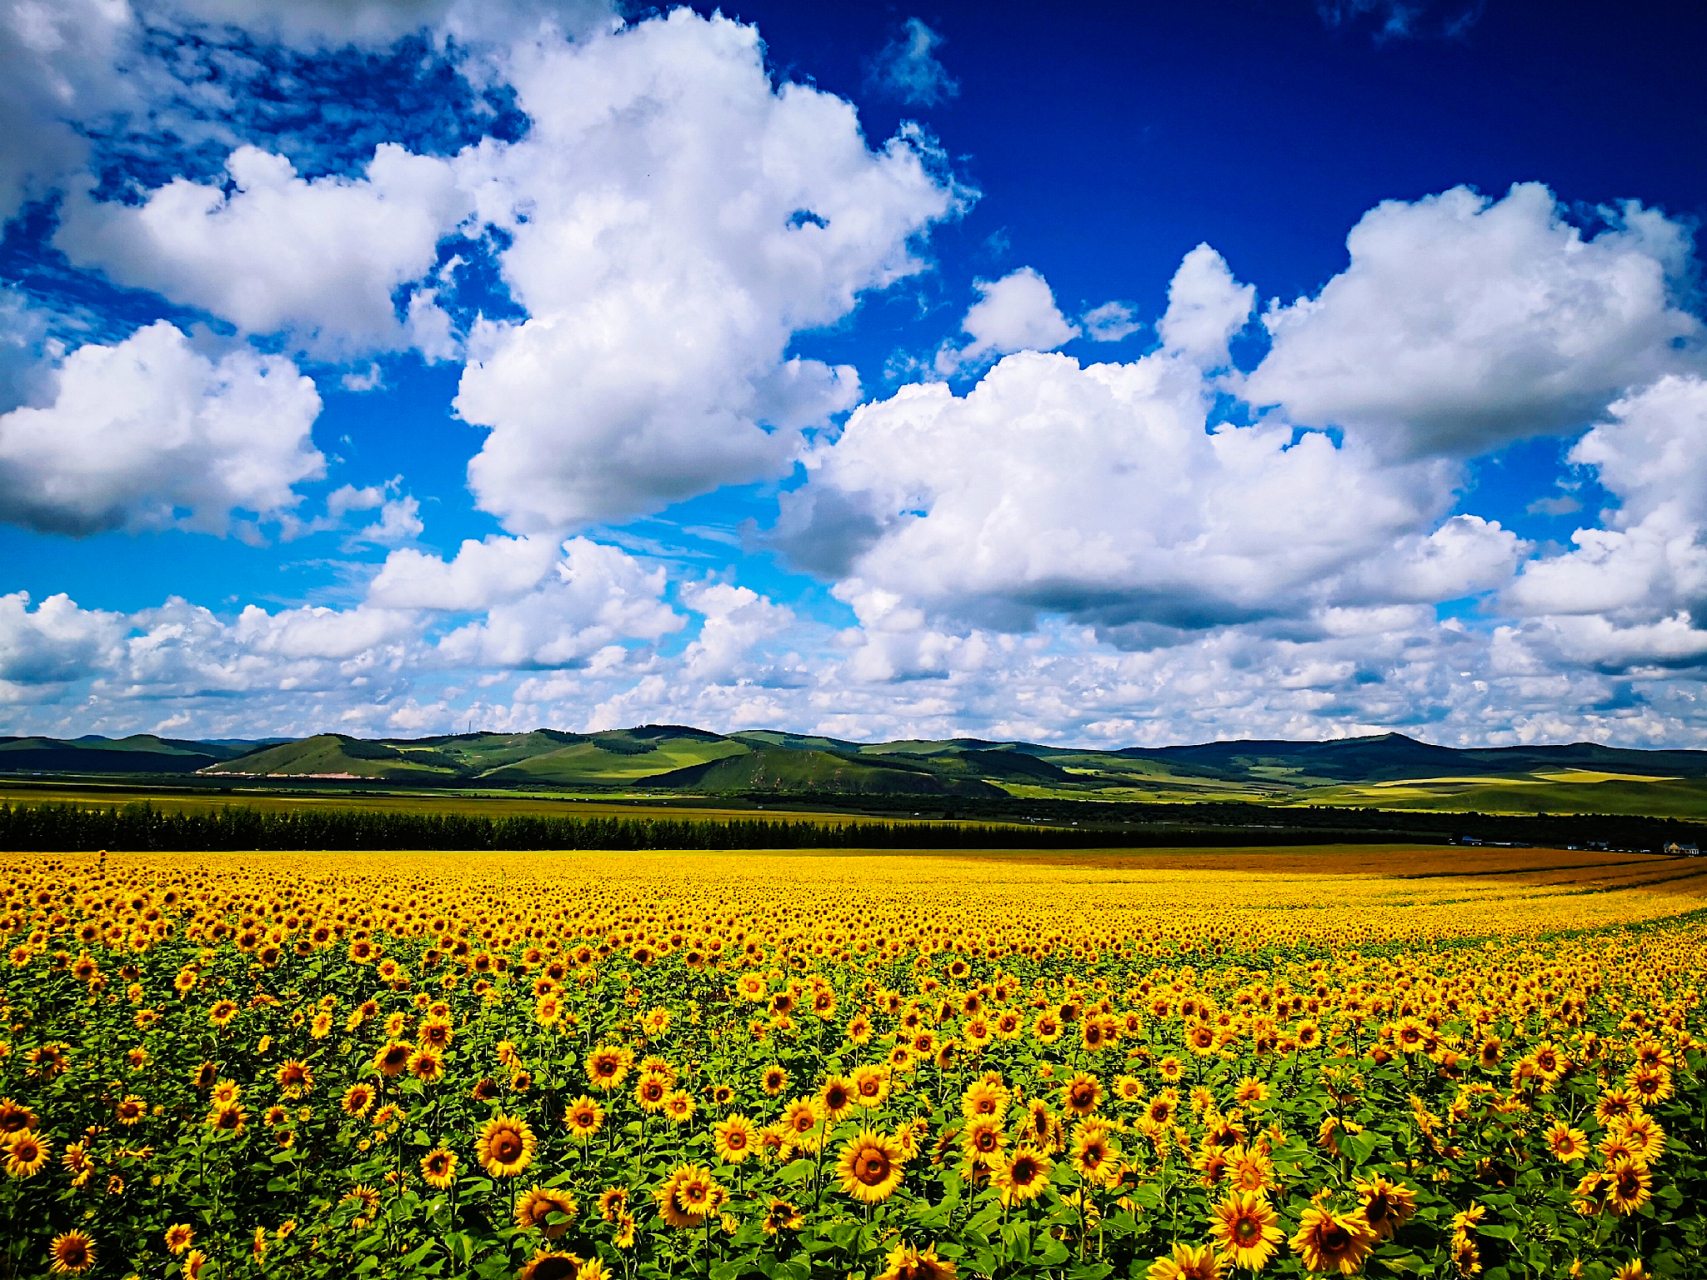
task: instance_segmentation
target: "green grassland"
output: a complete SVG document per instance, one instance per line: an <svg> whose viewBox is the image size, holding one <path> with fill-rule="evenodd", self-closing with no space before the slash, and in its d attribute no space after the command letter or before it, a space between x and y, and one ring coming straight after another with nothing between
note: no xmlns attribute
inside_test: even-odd
<svg viewBox="0 0 1707 1280"><path fill-rule="evenodd" d="M875 797L950 801L1079 801L1139 805L1231 802L1506 814L1591 813L1707 819L1707 752L1625 750L1591 744L1458 750L1425 743L1397 734L1322 742L1217 742L1192 746L1107 750L973 739L906 740L869 744L761 729L726 735L684 726L650 725L585 734L543 729L517 734L473 733L422 738L367 740L336 734L263 744L204 743L137 735L123 740L0 738L0 777L119 782L128 776L143 794L170 775L196 787L358 790L367 804L385 787L409 789L396 803L420 804L424 795L476 802L640 799L705 804L720 796L742 807L778 801L857 804ZM308 803L296 794L278 803Z"/></svg>

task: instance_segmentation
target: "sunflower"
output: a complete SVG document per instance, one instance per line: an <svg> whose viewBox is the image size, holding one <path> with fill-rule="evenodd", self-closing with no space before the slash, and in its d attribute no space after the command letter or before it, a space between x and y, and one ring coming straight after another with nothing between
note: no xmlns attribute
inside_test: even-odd
<svg viewBox="0 0 1707 1280"><path fill-rule="evenodd" d="M788 1087L790 1078L786 1070L778 1064L773 1063L762 1070L761 1077L761 1087L768 1096L777 1096Z"/></svg>
<svg viewBox="0 0 1707 1280"><path fill-rule="evenodd" d="M437 1147L421 1158L420 1167L424 1179L429 1186L439 1190L448 1189L455 1181L458 1160L455 1153L443 1147Z"/></svg>
<svg viewBox="0 0 1707 1280"><path fill-rule="evenodd" d="M852 1077L854 1100L861 1107L872 1108L882 1105L888 1098L891 1088L891 1075L888 1066L880 1064L866 1064L855 1068Z"/></svg>
<svg viewBox="0 0 1707 1280"><path fill-rule="evenodd" d="M1259 1271L1265 1267L1283 1238L1276 1213L1263 1193L1234 1190L1213 1207L1212 1237L1222 1258L1237 1266Z"/></svg>
<svg viewBox="0 0 1707 1280"><path fill-rule="evenodd" d="M755 1128L748 1118L737 1114L720 1121L714 1126L713 1137L714 1147L720 1159L731 1164L741 1164L751 1155L755 1139Z"/></svg>
<svg viewBox="0 0 1707 1280"><path fill-rule="evenodd" d="M1626 1085L1641 1102L1645 1110L1654 1104L1670 1099L1675 1092L1671 1070L1661 1065L1644 1065L1633 1068L1626 1076Z"/></svg>
<svg viewBox="0 0 1707 1280"><path fill-rule="evenodd" d="M1246 1076L1239 1081L1234 1094L1234 1100L1243 1106L1258 1106L1269 1098L1269 1089L1265 1082L1253 1076Z"/></svg>
<svg viewBox="0 0 1707 1280"><path fill-rule="evenodd" d="M35 1176L47 1162L52 1143L33 1130L23 1130L10 1136L3 1149L6 1157L6 1171L11 1177L20 1179Z"/></svg>
<svg viewBox="0 0 1707 1280"><path fill-rule="evenodd" d="M207 1255L201 1249L192 1249L185 1258L182 1269L183 1280L201 1280L208 1261Z"/></svg>
<svg viewBox="0 0 1707 1280"><path fill-rule="evenodd" d="M993 1116L999 1121L1005 1116L1011 1101L1011 1093L1000 1081L981 1078L970 1085L963 1095L961 1102L962 1115L969 1120L982 1116Z"/></svg>
<svg viewBox="0 0 1707 1280"><path fill-rule="evenodd" d="M1173 1246L1171 1257L1157 1259L1147 1271L1148 1280L1220 1280L1221 1272L1219 1259L1210 1245L1198 1247L1178 1243Z"/></svg>
<svg viewBox="0 0 1707 1280"><path fill-rule="evenodd" d="M142 1120L147 1112L147 1104L145 1100L135 1095L128 1095L115 1107L115 1118L120 1125L133 1126Z"/></svg>
<svg viewBox="0 0 1707 1280"><path fill-rule="evenodd" d="M761 1158L767 1163L785 1156L791 1147L788 1131L780 1124L769 1124L759 1130L757 1145Z"/></svg>
<svg viewBox="0 0 1707 1280"><path fill-rule="evenodd" d="M547 1240L558 1240L568 1229L579 1208L578 1202L568 1191L535 1185L516 1203L515 1218L519 1230L539 1230ZM560 1221L553 1221L553 1217L560 1217Z"/></svg>
<svg viewBox="0 0 1707 1280"><path fill-rule="evenodd" d="M287 1098L299 1098L313 1091L314 1084L314 1076L311 1068L299 1060L289 1058L277 1069L276 1078L279 1086Z"/></svg>
<svg viewBox="0 0 1707 1280"><path fill-rule="evenodd" d="M1554 1157L1564 1163L1571 1163L1583 1160L1586 1156L1588 1148L1587 1136L1582 1130L1571 1128L1564 1120L1556 1120L1546 1133L1545 1142Z"/></svg>
<svg viewBox="0 0 1707 1280"><path fill-rule="evenodd" d="M0 1138L28 1129L35 1129L39 1123L39 1117L33 1111L9 1097L2 1097L0 1101Z"/></svg>
<svg viewBox="0 0 1707 1280"><path fill-rule="evenodd" d="M782 1129L794 1146L806 1151L817 1151L823 1143L823 1133L819 1126L821 1118L816 1098L802 1096L794 1100L785 1110L780 1124Z"/></svg>
<svg viewBox="0 0 1707 1280"><path fill-rule="evenodd" d="M684 1165L676 1168L654 1194L662 1216L669 1225L682 1230L701 1226L709 1216L720 1208L727 1192L713 1179L710 1171L700 1166Z"/></svg>
<svg viewBox="0 0 1707 1280"><path fill-rule="evenodd" d="M175 1256L181 1255L194 1244L194 1233L192 1227L186 1224L174 1224L169 1226L164 1234L164 1243L169 1253Z"/></svg>
<svg viewBox="0 0 1707 1280"><path fill-rule="evenodd" d="M439 1052L426 1045L421 1045L411 1055L406 1066L413 1077L425 1083L433 1083L443 1078L443 1061Z"/></svg>
<svg viewBox="0 0 1707 1280"><path fill-rule="evenodd" d="M642 1110L650 1114L655 1114L663 1109L666 1097L670 1094L670 1084L667 1077L649 1072L640 1077L635 1087L634 1096L636 1102Z"/></svg>
<svg viewBox="0 0 1707 1280"><path fill-rule="evenodd" d="M86 1142L68 1144L61 1156L62 1165L73 1175L73 1186L84 1186L94 1170L93 1162L89 1155Z"/></svg>
<svg viewBox="0 0 1707 1280"><path fill-rule="evenodd" d="M236 1104L242 1094L241 1086L230 1080L220 1080L214 1085L210 1100L215 1107L224 1107Z"/></svg>
<svg viewBox="0 0 1707 1280"><path fill-rule="evenodd" d="M663 1101L663 1111L673 1124L682 1125L690 1122L696 1110L696 1105L691 1095L684 1089L677 1088L671 1091Z"/></svg>
<svg viewBox="0 0 1707 1280"><path fill-rule="evenodd" d="M371 1225L380 1204L380 1196L376 1188L361 1183L344 1196L340 1203L351 1203L359 1206L357 1213L351 1220L351 1225L359 1230Z"/></svg>
<svg viewBox="0 0 1707 1280"><path fill-rule="evenodd" d="M212 1025L223 1028L233 1020L239 1011L239 1005L229 1000L220 1000L213 1005L209 1012L209 1020Z"/></svg>
<svg viewBox="0 0 1707 1280"><path fill-rule="evenodd" d="M247 1125L247 1113L245 1108L240 1102L225 1106L216 1106L210 1109L205 1121L206 1126L215 1132L234 1134L242 1133Z"/></svg>
<svg viewBox="0 0 1707 1280"><path fill-rule="evenodd" d="M837 1170L842 1190L862 1202L872 1204L884 1200L894 1192L902 1180L905 1157L899 1146L892 1137L866 1129L845 1144L838 1158Z"/></svg>
<svg viewBox="0 0 1707 1280"><path fill-rule="evenodd" d="M1639 1113L1619 1122L1614 1127L1614 1131L1634 1153L1634 1158L1648 1165L1657 1160L1665 1148L1666 1136L1659 1123L1644 1113Z"/></svg>
<svg viewBox="0 0 1707 1280"><path fill-rule="evenodd" d="M538 1249L517 1274L517 1280L575 1280L582 1272L583 1261L576 1255L545 1248Z"/></svg>
<svg viewBox="0 0 1707 1280"><path fill-rule="evenodd" d="M1048 1184L1054 1164L1048 1156L1028 1145L1022 1145L996 1166L994 1180L999 1192L1001 1203L1005 1206L1026 1202L1039 1196Z"/></svg>
<svg viewBox="0 0 1707 1280"><path fill-rule="evenodd" d="M992 1167L1000 1157L1006 1145L1001 1118L993 1115L980 1115L968 1121L963 1128L961 1146L965 1160L974 1165Z"/></svg>
<svg viewBox="0 0 1707 1280"><path fill-rule="evenodd" d="M1063 1109L1078 1117L1087 1116L1098 1109L1103 1095L1103 1089L1096 1077L1088 1074L1077 1074L1060 1090Z"/></svg>
<svg viewBox="0 0 1707 1280"><path fill-rule="evenodd" d="M620 1087L633 1062L633 1055L626 1047L614 1046L600 1046L592 1050L586 1055L584 1066L590 1082L596 1087L608 1092Z"/></svg>
<svg viewBox="0 0 1707 1280"><path fill-rule="evenodd" d="M1378 1239L1390 1238L1413 1217L1417 1209L1415 1190L1403 1184L1397 1184L1379 1176L1369 1180L1356 1180L1355 1188L1360 1200L1363 1221Z"/></svg>
<svg viewBox="0 0 1707 1280"><path fill-rule="evenodd" d="M1646 1165L1630 1159L1619 1159L1606 1170L1609 1203L1618 1215L1627 1215L1636 1211L1651 1198L1652 1179Z"/></svg>
<svg viewBox="0 0 1707 1280"><path fill-rule="evenodd" d="M851 1079L838 1075L832 1075L825 1080L819 1091L818 1098L823 1113L832 1122L841 1121L855 1106L855 1096Z"/></svg>
<svg viewBox="0 0 1707 1280"><path fill-rule="evenodd" d="M1596 1104L1595 1111L1596 1120L1604 1127L1610 1127L1615 1120L1629 1117L1643 1110L1641 1100L1629 1090L1612 1090L1601 1095Z"/></svg>
<svg viewBox="0 0 1707 1280"><path fill-rule="evenodd" d="M50 1244L51 1265L49 1269L54 1273L65 1273L80 1274L89 1270L95 1264L96 1252L92 1238L80 1231L74 1230L55 1236Z"/></svg>
<svg viewBox="0 0 1707 1280"><path fill-rule="evenodd" d="M408 1067L414 1048L410 1043L392 1040L375 1052L373 1060L373 1067L381 1076L390 1079L400 1076Z"/></svg>
<svg viewBox="0 0 1707 1280"><path fill-rule="evenodd" d="M535 1136L524 1119L499 1114L486 1121L481 1128L476 1144L477 1156L482 1166L493 1177L515 1177L524 1171L531 1163L537 1144Z"/></svg>
<svg viewBox="0 0 1707 1280"><path fill-rule="evenodd" d="M586 1143L602 1128L605 1116L603 1108L589 1096L583 1095L566 1107L563 1119L575 1141Z"/></svg>
<svg viewBox="0 0 1707 1280"><path fill-rule="evenodd" d="M934 1246L922 1249L899 1242L891 1249L886 1260L886 1269L879 1274L876 1280L956 1280L958 1270L952 1261L938 1257Z"/></svg>
<svg viewBox="0 0 1707 1280"><path fill-rule="evenodd" d="M340 1103L342 1110L351 1115L359 1117L365 1115L372 1106L375 1096L371 1086L358 1083L347 1089Z"/></svg>
<svg viewBox="0 0 1707 1280"><path fill-rule="evenodd" d="M776 1235L785 1230L798 1232L804 1225L803 1220L796 1207L789 1202L773 1196L770 1200L762 1221L762 1227L766 1234Z"/></svg>
<svg viewBox="0 0 1707 1280"><path fill-rule="evenodd" d="M629 1197L628 1188L610 1185L600 1194L597 1206L598 1212L602 1220L608 1223L615 1223L621 1215L627 1212Z"/></svg>
<svg viewBox="0 0 1707 1280"><path fill-rule="evenodd" d="M1145 1107L1144 1119L1153 1126L1161 1127L1171 1124L1174 1118L1178 1103L1177 1095L1172 1089L1166 1090L1152 1098Z"/></svg>
<svg viewBox="0 0 1707 1280"><path fill-rule="evenodd" d="M1272 1159L1260 1145L1248 1148L1238 1144L1226 1152L1231 1187L1245 1191L1267 1191L1278 1185L1275 1179Z"/></svg>
<svg viewBox="0 0 1707 1280"><path fill-rule="evenodd" d="M1291 1247L1302 1259L1306 1269L1315 1273L1337 1268L1344 1276L1356 1273L1373 1248L1377 1237L1360 1218L1337 1214L1325 1206L1312 1204L1304 1210L1298 1230L1290 1240Z"/></svg>
<svg viewBox="0 0 1707 1280"><path fill-rule="evenodd" d="M1113 1139L1109 1127L1098 1121L1082 1121L1074 1129L1071 1162L1076 1172L1087 1182L1103 1186L1118 1167L1119 1148Z"/></svg>
<svg viewBox="0 0 1707 1280"><path fill-rule="evenodd" d="M1482 1271L1479 1248L1475 1241L1463 1236L1454 1236L1450 1243L1451 1255L1456 1271L1460 1277L1473 1277Z"/></svg>

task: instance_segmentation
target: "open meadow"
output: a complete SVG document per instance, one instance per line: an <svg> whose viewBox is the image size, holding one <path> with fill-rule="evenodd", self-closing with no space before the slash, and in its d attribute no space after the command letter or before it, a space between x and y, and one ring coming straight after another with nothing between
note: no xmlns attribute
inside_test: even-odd
<svg viewBox="0 0 1707 1280"><path fill-rule="evenodd" d="M1253 1275L1592 1277L1707 1274L1703 982L1707 961L1707 865L1697 860L1558 850L1345 846L1298 850L979 852L5 854L0 909L9 955L0 972L0 1275L371 1277L888 1277L1232 1278Z"/></svg>

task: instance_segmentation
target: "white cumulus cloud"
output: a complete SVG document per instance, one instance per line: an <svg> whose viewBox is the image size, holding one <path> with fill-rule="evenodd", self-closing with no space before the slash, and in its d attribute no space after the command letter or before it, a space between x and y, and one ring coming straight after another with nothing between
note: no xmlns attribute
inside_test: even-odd
<svg viewBox="0 0 1707 1280"><path fill-rule="evenodd" d="M1110 627L1143 624L1189 629L1305 610L1357 592L1348 574L1402 538L1429 534L1451 500L1455 472L1437 463L1389 465L1352 440L1339 447L1320 432L1295 436L1287 424L1207 428L1210 389L1196 365L1162 351L1131 363L1082 366L1065 356L1024 353L1005 358L963 397L941 384L915 385L855 410L839 440L809 457L809 483L783 499L782 542L800 562L843 580L837 594L891 591L907 606L1005 626L1027 626L1040 613L1057 612ZM1485 572L1429 573L1424 555L1409 572L1409 596L1488 583ZM1499 546L1494 561L1510 562L1510 538L1493 527L1455 528L1453 538L1492 537Z"/></svg>
<svg viewBox="0 0 1707 1280"><path fill-rule="evenodd" d="M501 256L502 275L529 319L478 329L456 403L464 419L491 430L469 473L479 503L518 533L626 518L717 487L779 474L795 454L801 431L854 404L859 392L854 370L784 356L793 333L833 323L853 310L857 297L922 269L913 239L958 208L963 196L935 174L917 134L905 133L875 152L867 147L851 103L801 84L772 82L755 29L683 9L574 44L550 37L517 46L504 67L533 126L517 144L486 143L460 161L462 177L487 217L514 237Z"/></svg>
<svg viewBox="0 0 1707 1280"><path fill-rule="evenodd" d="M687 621L662 599L667 579L663 567L648 567L619 548L576 537L563 544L564 558L555 564L555 572L536 589L490 608L483 619L454 630L437 646L442 661L481 667L564 667L581 663L601 650L625 640L654 640L682 628Z"/></svg>
<svg viewBox="0 0 1707 1280"><path fill-rule="evenodd" d="M1079 335L1079 329L1064 317L1045 278L1033 268L1022 267L995 281L978 280L973 283L980 296L964 317L961 328L973 341L958 349L945 346L935 359L938 372L948 375L965 366L974 366L994 357L1024 350L1050 351Z"/></svg>
<svg viewBox="0 0 1707 1280"><path fill-rule="evenodd" d="M525 594L540 584L551 570L557 553L552 539L492 535L481 541L465 540L450 562L410 547L392 551L368 588L367 602L384 607L470 613Z"/></svg>
<svg viewBox="0 0 1707 1280"><path fill-rule="evenodd" d="M173 526L225 533L236 510L264 518L287 512L299 501L291 486L324 473L324 460L309 438L321 402L312 382L287 359L236 349L216 359L196 351L182 331L162 320L113 345L87 344L68 354L58 372L54 399L44 407L24 407L0 416L0 518L41 531L82 535L115 528L155 529Z"/></svg>
<svg viewBox="0 0 1707 1280"><path fill-rule="evenodd" d="M139 206L72 196L64 208L56 243L78 265L99 268L118 283L153 290L179 303L206 309L251 334L288 331L319 354L338 356L415 345L431 359L454 354L446 319L427 289L417 291L403 320L397 317L392 299L394 290L421 279L435 264L437 243L473 211L472 199L459 190L451 163L380 143L362 178L300 178L289 160L251 146L238 147L226 161L233 190L179 178L151 192Z"/></svg>
<svg viewBox="0 0 1707 1280"><path fill-rule="evenodd" d="M1200 244L1186 255L1169 285L1169 304L1157 328L1165 350L1184 356L1206 369L1219 369L1230 364L1229 341L1248 323L1255 299L1255 286L1238 284L1222 256L1206 244Z"/></svg>
<svg viewBox="0 0 1707 1280"><path fill-rule="evenodd" d="M1689 273L1690 237L1685 226L1634 203L1603 212L1611 224L1590 238L1566 221L1548 188L1529 182L1495 202L1462 186L1415 202L1386 201L1364 215L1347 238L1351 264L1313 297L1269 309L1264 318L1273 346L1243 388L1252 403L1281 405L1296 422L1354 428L1391 453L1474 455L1524 437L1585 426L1613 399L1670 371L1701 366L1702 323L1678 305L1673 292Z"/></svg>

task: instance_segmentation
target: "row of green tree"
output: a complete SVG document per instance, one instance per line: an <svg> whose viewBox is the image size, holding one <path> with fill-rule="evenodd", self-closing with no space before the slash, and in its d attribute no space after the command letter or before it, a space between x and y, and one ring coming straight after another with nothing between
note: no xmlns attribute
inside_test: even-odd
<svg viewBox="0 0 1707 1280"><path fill-rule="evenodd" d="M505 816L342 809L265 810L232 806L195 810L167 810L148 803L102 807L63 803L23 804L0 804L0 849L13 851L156 850L196 851L269 850L604 850L802 848L1038 848L1105 847L1111 845L1245 842L1246 835L1262 843L1298 843L1298 833L1261 832L1119 831L959 822L828 821L637 816Z"/></svg>
<svg viewBox="0 0 1707 1280"><path fill-rule="evenodd" d="M1703 828L1670 820L1593 817L1440 814L1363 810L1288 810L1222 805L1168 805L1144 814L1147 821L1050 825L1053 814L1028 824L1012 819L899 822L871 818L841 821L634 816L488 816L445 812L307 808L277 811L235 806L188 810L162 809L146 802L116 807L69 803L13 804L0 802L0 850L56 852L107 850L587 850L857 848L893 849L1154 847L1441 841L1475 835L1490 842L1592 845L1659 851L1668 842L1698 842Z"/></svg>

